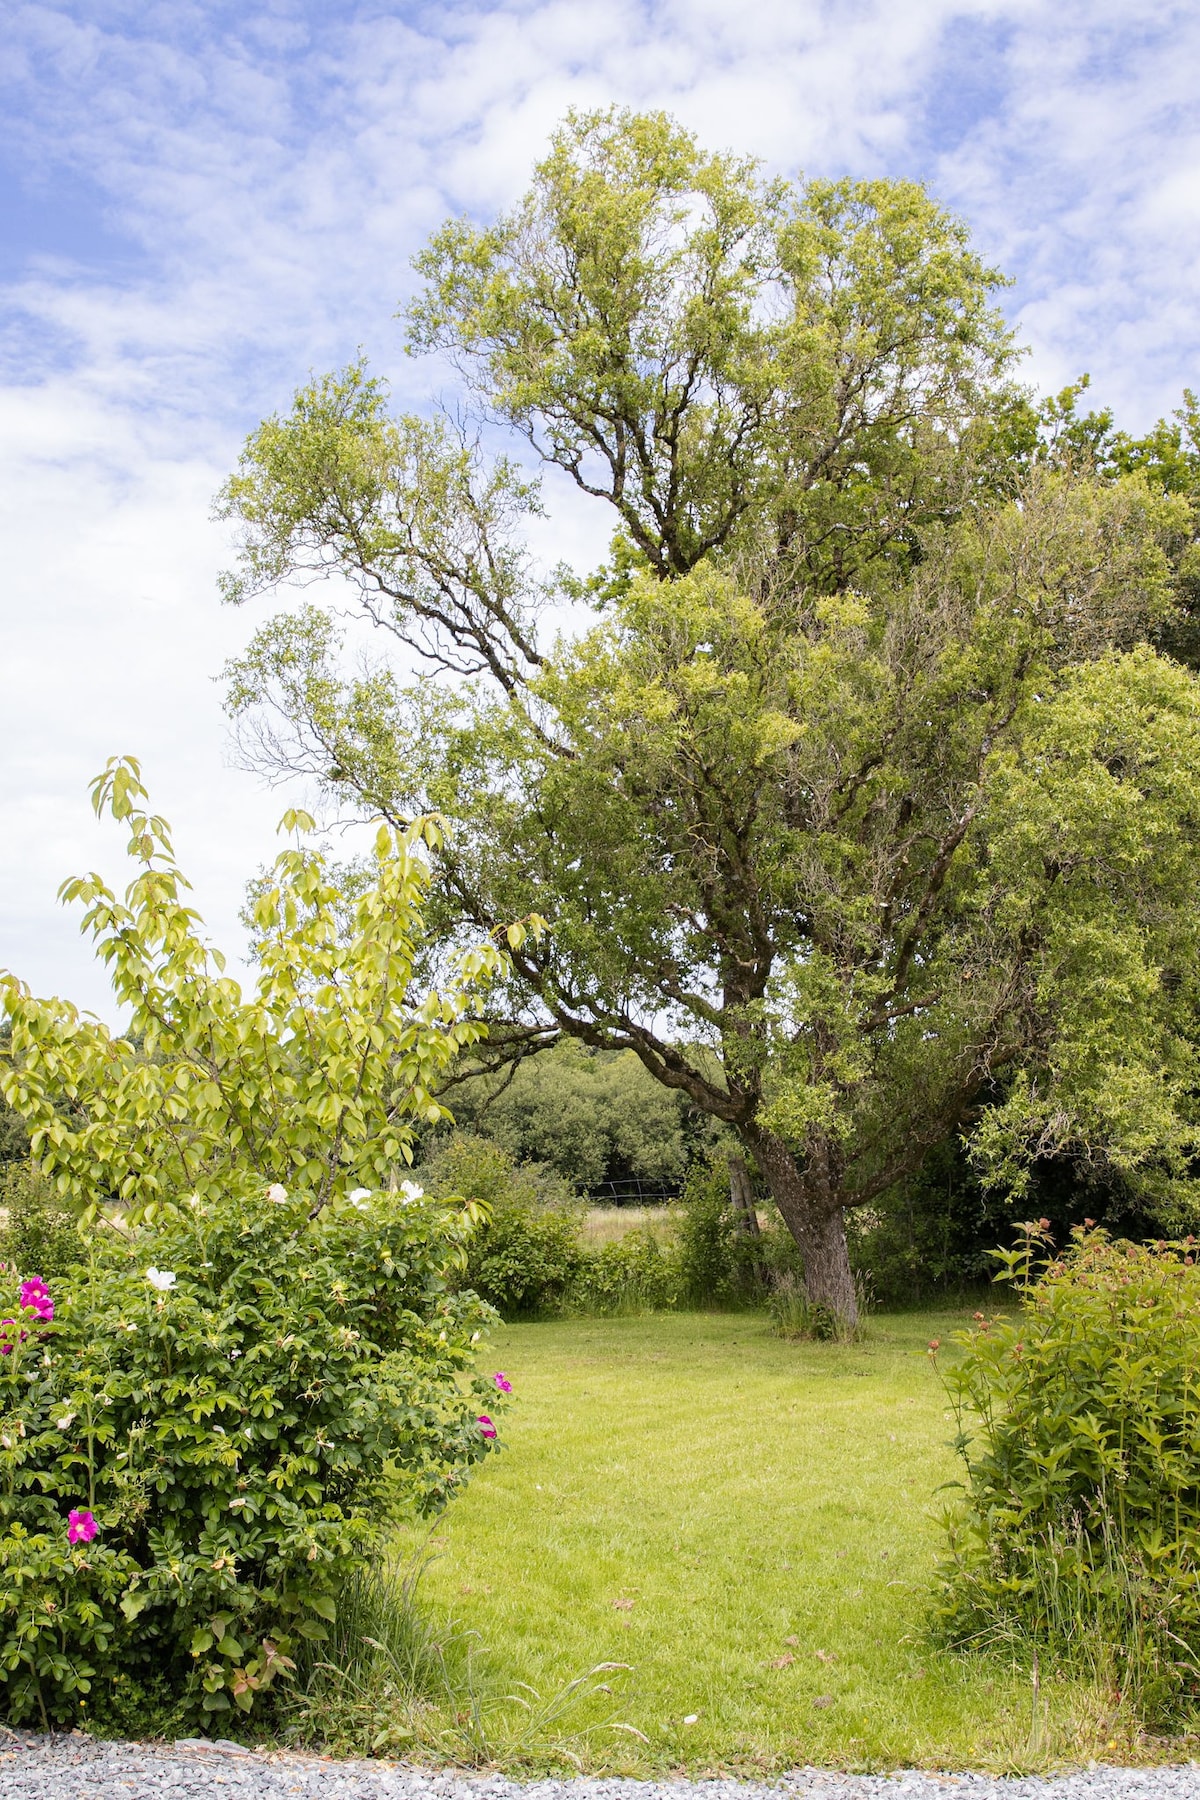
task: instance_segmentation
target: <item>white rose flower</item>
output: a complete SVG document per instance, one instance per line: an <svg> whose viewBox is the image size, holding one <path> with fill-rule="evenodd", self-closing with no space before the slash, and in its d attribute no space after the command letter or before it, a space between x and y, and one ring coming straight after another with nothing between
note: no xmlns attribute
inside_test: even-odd
<svg viewBox="0 0 1200 1800"><path fill-rule="evenodd" d="M167 1292L175 1285L177 1277L174 1272L158 1269L152 1266L147 1269L145 1277L152 1287L161 1292Z"/></svg>
<svg viewBox="0 0 1200 1800"><path fill-rule="evenodd" d="M424 1197L424 1189L416 1183L406 1180L400 1184L399 1191L405 1203L412 1203Z"/></svg>
<svg viewBox="0 0 1200 1800"><path fill-rule="evenodd" d="M370 1199L372 1191L362 1187L358 1187L351 1191L348 1197L354 1203Z"/></svg>
<svg viewBox="0 0 1200 1800"><path fill-rule="evenodd" d="M266 1191L266 1198L277 1204L284 1204L288 1198L288 1193L285 1187L279 1183L273 1183Z"/></svg>

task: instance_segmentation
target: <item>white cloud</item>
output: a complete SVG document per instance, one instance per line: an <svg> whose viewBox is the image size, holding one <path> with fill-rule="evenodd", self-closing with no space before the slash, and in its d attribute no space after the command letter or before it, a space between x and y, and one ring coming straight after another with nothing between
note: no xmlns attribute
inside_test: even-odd
<svg viewBox="0 0 1200 1800"><path fill-rule="evenodd" d="M0 963L99 1006L103 995L52 895L62 877L116 852L87 812L85 782L113 751L139 751L220 939L234 942L241 880L271 849L278 799L223 766L224 726L212 677L254 623L217 607L212 578L227 554L207 507L245 432L308 374L365 347L407 404L422 404L439 371L405 360L394 307L411 284L409 257L448 211L486 213L515 199L552 126L570 104L667 106L711 144L757 153L783 171L917 174L970 219L983 249L1019 274L1010 307L1035 351L1030 370L1051 384L1091 367L1097 395L1140 426L1171 405L1195 366L1199 138L1190 115L1200 13L1159 0L1132 11L1115 0L760 0L515 0L408 11L257 0L240 10L77 0L10 8L3 55L0 145L51 211L60 187L79 180L103 197L104 227L129 248L115 263L44 254L8 287L0 413L0 517L5 535L5 779L0 795ZM539 540L549 553L599 542L607 524L557 488L554 520Z"/></svg>
<svg viewBox="0 0 1200 1800"><path fill-rule="evenodd" d="M200 876L202 907L229 938L246 876L272 847L271 826L282 805L224 766L218 696L210 677L244 637L243 623L211 604L218 545L206 521L219 464L210 452L166 457L129 419L65 381L0 397L0 440L10 472L1 507L11 596L4 627L5 772L0 877L1 958L38 991L57 991L108 1015L107 987L78 937L77 921L53 899L63 878L97 867L122 886L124 834L110 824L101 830L92 818L85 785L111 755L132 752L141 758L156 806L177 824L182 865Z"/></svg>

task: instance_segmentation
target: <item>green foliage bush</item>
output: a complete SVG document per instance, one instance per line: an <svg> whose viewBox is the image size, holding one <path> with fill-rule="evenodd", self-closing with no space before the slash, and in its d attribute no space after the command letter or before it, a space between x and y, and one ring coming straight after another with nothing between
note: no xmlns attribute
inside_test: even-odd
<svg viewBox="0 0 1200 1800"><path fill-rule="evenodd" d="M487 1378L470 1376L477 1340L491 1313L470 1293L453 1293L472 1223L463 1206L424 1198L411 1183L405 1192L347 1195L311 1218L311 1195L248 1187L162 1211L131 1229L117 1220L94 1234L90 1260L49 1291L51 1303L20 1308L17 1278L41 1271L4 1272L7 1353L0 1357L0 1704L9 1717L63 1725L79 1716L96 1684L167 1681L188 1714L200 1718L251 1704L293 1660L299 1643L321 1639L336 1616L339 1589L365 1563L396 1506L441 1508L495 1440L484 1433L501 1397Z"/></svg>
<svg viewBox="0 0 1200 1800"><path fill-rule="evenodd" d="M652 1231L636 1228L620 1238L596 1247L586 1245L566 1295L567 1309L591 1315L615 1314L630 1311L666 1311L679 1304L681 1289L679 1259L674 1247L665 1248Z"/></svg>
<svg viewBox="0 0 1200 1800"><path fill-rule="evenodd" d="M34 1271L47 1281L61 1278L87 1257L85 1242L79 1231L77 1212L64 1200L54 1184L34 1164L15 1162L0 1167L0 1263L27 1271Z"/></svg>
<svg viewBox="0 0 1200 1800"><path fill-rule="evenodd" d="M461 1192L477 1205L483 1218L468 1243L462 1281L507 1318L574 1312L592 1314L667 1309L677 1304L681 1294L679 1257L673 1248L665 1248L651 1231L633 1229L618 1240L597 1247L586 1242L582 1230L584 1208L563 1179L545 1165L517 1164L505 1148L477 1134L461 1131L442 1143L419 1171L430 1192Z"/></svg>
<svg viewBox="0 0 1200 1800"><path fill-rule="evenodd" d="M939 1295L978 1292L988 1285L994 1270L994 1246L1009 1237L1013 1223L1012 1195L1005 1188L986 1186L957 1132L931 1149L920 1169L866 1207L848 1215L851 1261L855 1270L868 1278L876 1299L890 1306L924 1305ZM1181 1199L1179 1185L1164 1181L1162 1169L1120 1170L1097 1156L1063 1152L1036 1158L1031 1165L1023 1206L1047 1217L1057 1241L1066 1241L1072 1227L1089 1215L1115 1235L1135 1240L1184 1234L1197 1221L1195 1202Z"/></svg>
<svg viewBox="0 0 1200 1800"><path fill-rule="evenodd" d="M543 1167L518 1166L503 1147L473 1133L456 1133L420 1168L421 1177L431 1193L462 1193L479 1208L481 1219L469 1243L462 1281L508 1318L560 1309L584 1257L579 1231L581 1208L564 1181Z"/></svg>
<svg viewBox="0 0 1200 1800"><path fill-rule="evenodd" d="M784 1275L802 1276L802 1266L796 1245L775 1211L773 1202L767 1206L771 1217L756 1237L747 1231L732 1203L727 1153L719 1149L693 1166L683 1191L679 1236L679 1276L681 1296L696 1305L734 1305L762 1301Z"/></svg>
<svg viewBox="0 0 1200 1800"><path fill-rule="evenodd" d="M472 1242L463 1281L508 1318L558 1310L567 1298L584 1257L577 1219L572 1215L513 1207L498 1210L479 1230Z"/></svg>
<svg viewBox="0 0 1200 1800"><path fill-rule="evenodd" d="M1002 1640L1090 1661L1147 1717L1169 1721L1200 1691L1200 1278L1191 1241L1135 1247L1088 1226L1078 1228L1066 1253L1053 1257L1043 1223L1025 1227L1023 1243L1003 1258L1007 1276L1021 1283L1020 1312L1014 1319L976 1317L976 1329L956 1337L959 1355L942 1373L959 1422L958 1445L968 1472L964 1505L949 1520L949 1550L940 1573L939 1628L955 1645Z"/></svg>
<svg viewBox="0 0 1200 1800"><path fill-rule="evenodd" d="M0 1096L0 1168L23 1161L29 1154L29 1134L20 1116Z"/></svg>

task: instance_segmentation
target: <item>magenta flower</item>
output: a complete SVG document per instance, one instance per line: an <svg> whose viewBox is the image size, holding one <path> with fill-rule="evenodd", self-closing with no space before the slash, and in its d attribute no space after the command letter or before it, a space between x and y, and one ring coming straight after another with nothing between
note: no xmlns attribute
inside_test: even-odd
<svg viewBox="0 0 1200 1800"><path fill-rule="evenodd" d="M68 1518L68 1540L73 1545L81 1542L90 1543L97 1534L97 1525L92 1513L86 1509L70 1511Z"/></svg>
<svg viewBox="0 0 1200 1800"><path fill-rule="evenodd" d="M22 1283L19 1292L19 1304L24 1311L32 1311L39 1320L46 1322L53 1320L54 1314L54 1305L44 1281L40 1278L32 1278Z"/></svg>
<svg viewBox="0 0 1200 1800"><path fill-rule="evenodd" d="M512 1390L512 1384L503 1372L498 1371L494 1373L493 1378L496 1388L503 1393L510 1393Z"/></svg>
<svg viewBox="0 0 1200 1800"><path fill-rule="evenodd" d="M477 1419L482 1435L485 1439L494 1439L498 1436L495 1426L491 1418L485 1414L480 1414Z"/></svg>
<svg viewBox="0 0 1200 1800"><path fill-rule="evenodd" d="M11 1319L0 1320L0 1355L6 1355L11 1353L14 1347L10 1335L15 1327L15 1322ZM24 1332L20 1335L24 1337Z"/></svg>

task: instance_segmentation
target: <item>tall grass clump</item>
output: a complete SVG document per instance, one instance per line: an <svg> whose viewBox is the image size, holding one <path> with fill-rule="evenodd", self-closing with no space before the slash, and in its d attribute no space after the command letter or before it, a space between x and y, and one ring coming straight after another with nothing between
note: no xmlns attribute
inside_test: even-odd
<svg viewBox="0 0 1200 1800"><path fill-rule="evenodd" d="M641 1732L615 1718L612 1674L628 1672L628 1664L599 1663L545 1694L526 1683L507 1683L476 1635L450 1620L437 1624L419 1602L418 1589L433 1555L424 1549L407 1562L396 1560L359 1569L340 1589L337 1617L325 1642L300 1646L294 1680L274 1695L273 1730L286 1743L359 1754L402 1755L413 1760L479 1767L499 1765L532 1770L582 1767L581 1753L597 1735L627 1734L645 1741Z"/></svg>
<svg viewBox="0 0 1200 1800"><path fill-rule="evenodd" d="M866 1316L875 1306L868 1276L860 1271L855 1274L855 1287L858 1303L858 1318L854 1324L848 1324L844 1316L824 1303L810 1301L806 1294L802 1277L790 1271L784 1271L777 1279L766 1300L773 1334L788 1340L849 1343L859 1341L863 1336Z"/></svg>
<svg viewBox="0 0 1200 1800"><path fill-rule="evenodd" d="M336 1617L324 1642L299 1645L294 1681L277 1695L277 1726L286 1742L321 1745L359 1754L387 1754L411 1747L427 1711L461 1688L464 1659L461 1635L451 1626L440 1633L419 1606L417 1590L427 1562L422 1557L407 1565L380 1561L357 1570L340 1588Z"/></svg>
<svg viewBox="0 0 1200 1800"><path fill-rule="evenodd" d="M1005 1646L1044 1668L1051 1661L1092 1675L1109 1688L1115 1705L1156 1726L1176 1725L1192 1711L1200 1691L1200 1278L1191 1241L1150 1245L1115 1242L1090 1224L1073 1232L1070 1248L1055 1257L1043 1222L1025 1227L1018 1249L1003 1254L1003 1275L1018 1288L1020 1308L1014 1318L976 1317L975 1328L954 1338L959 1354L941 1373L958 1421L957 1444L967 1470L963 1504L947 1518L948 1546L941 1568L937 1615L940 1634L957 1647Z"/></svg>

